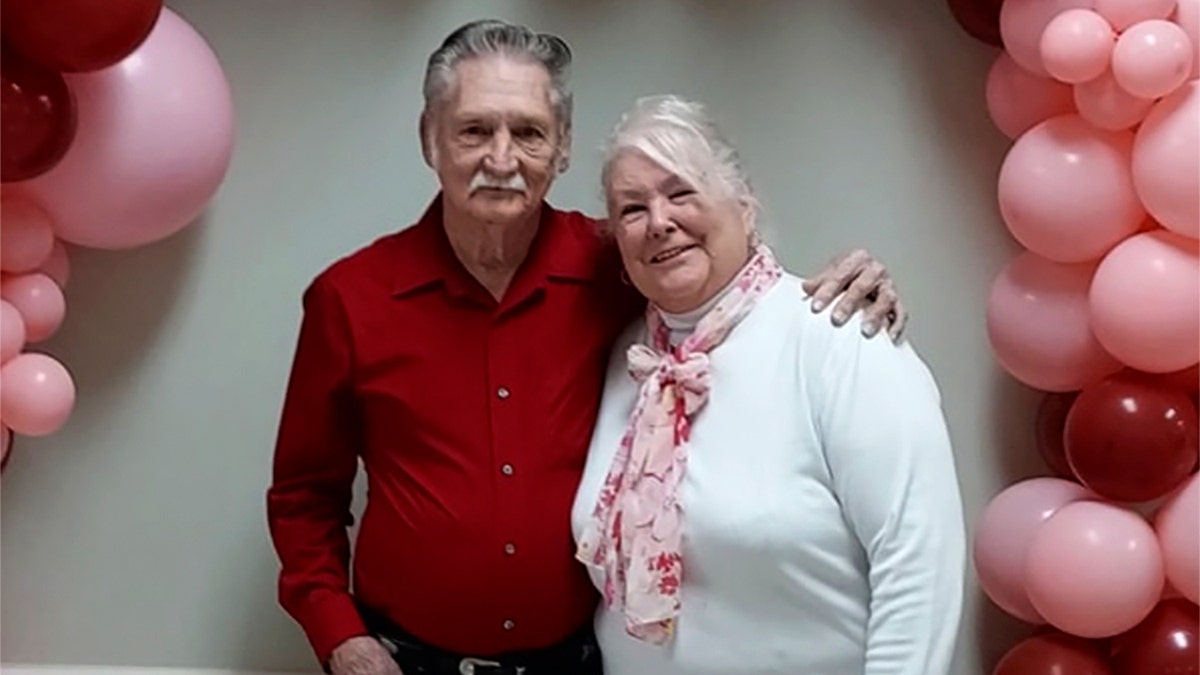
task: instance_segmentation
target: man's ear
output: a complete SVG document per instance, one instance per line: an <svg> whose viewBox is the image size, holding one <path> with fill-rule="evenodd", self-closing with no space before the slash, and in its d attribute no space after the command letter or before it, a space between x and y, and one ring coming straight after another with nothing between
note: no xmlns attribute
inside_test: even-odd
<svg viewBox="0 0 1200 675"><path fill-rule="evenodd" d="M436 150L433 146L432 133L433 133L432 124L429 119L428 111L423 111L419 119L419 135L422 153L425 163L432 169L436 170Z"/></svg>
<svg viewBox="0 0 1200 675"><path fill-rule="evenodd" d="M559 174L565 173L569 169L572 146L572 140L571 127L568 125L561 130L561 140L559 144L558 155L556 163L556 168Z"/></svg>

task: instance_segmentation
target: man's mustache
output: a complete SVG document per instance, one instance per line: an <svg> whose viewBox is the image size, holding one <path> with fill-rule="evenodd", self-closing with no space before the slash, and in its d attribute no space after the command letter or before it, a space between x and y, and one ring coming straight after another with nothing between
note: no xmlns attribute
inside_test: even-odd
<svg viewBox="0 0 1200 675"><path fill-rule="evenodd" d="M483 171L479 171L473 176L468 188L470 193L474 193L480 189L496 189L523 192L527 190L527 186L524 177L519 173L515 173L507 177L499 177L490 175Z"/></svg>

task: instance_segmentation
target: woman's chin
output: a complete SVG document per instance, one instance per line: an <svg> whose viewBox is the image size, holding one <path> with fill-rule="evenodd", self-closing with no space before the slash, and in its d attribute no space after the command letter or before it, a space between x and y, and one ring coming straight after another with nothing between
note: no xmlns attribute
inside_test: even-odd
<svg viewBox="0 0 1200 675"><path fill-rule="evenodd" d="M657 306L671 313L685 313L703 304L708 299L701 296L701 287L697 284L681 287L660 287L651 298L648 294L648 299Z"/></svg>

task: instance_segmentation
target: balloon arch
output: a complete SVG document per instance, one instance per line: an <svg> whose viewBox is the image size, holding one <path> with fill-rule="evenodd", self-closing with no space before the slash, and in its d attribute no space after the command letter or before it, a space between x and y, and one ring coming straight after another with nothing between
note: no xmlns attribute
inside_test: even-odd
<svg viewBox="0 0 1200 675"><path fill-rule="evenodd" d="M987 330L995 358L1012 377L1045 394L1032 425L1039 450L1052 476L1020 481L994 496L978 520L973 543L974 566L984 593L1010 616L1043 628L1007 651L992 675L1151 675L1200 672L1200 522L1200 479L1197 475L1197 396L1200 350L1200 54L1200 0L948 0L951 13L972 37L999 48L987 78L983 103L998 130L1013 141L1000 168L996 193L999 213L1008 231L1024 248L994 280L987 304Z"/></svg>
<svg viewBox="0 0 1200 675"><path fill-rule="evenodd" d="M65 316L69 264L66 244L103 249L133 248L165 238L194 221L217 191L230 163L234 139L234 113L230 89L218 59L200 34L158 0L3 0L0 152L0 380L0 451L6 464L14 435L40 436L55 432L67 421L75 402L75 387L68 369L51 355L30 348L55 334Z"/></svg>
<svg viewBox="0 0 1200 675"><path fill-rule="evenodd" d="M998 130L1013 141L1000 169L996 202L1005 227L1024 248L995 279L987 304L987 329L995 358L1015 379L1046 394L1031 425L1051 476L1020 481L995 496L977 522L972 555L981 586L993 603L1020 620L1045 628L1008 651L992 675L1149 675L1196 672L1200 581L1200 484L1197 474L1197 365L1200 355L1200 0L949 0L950 11L968 34L999 49L981 98ZM3 0L0 274L0 446L6 459L14 434L46 435L60 428L71 412L76 392L69 371L54 357L28 348L52 335L63 320L69 267L65 244L104 249L134 248L169 236L195 219L215 194L228 168L235 138L231 93L217 58L199 33L157 0Z"/></svg>

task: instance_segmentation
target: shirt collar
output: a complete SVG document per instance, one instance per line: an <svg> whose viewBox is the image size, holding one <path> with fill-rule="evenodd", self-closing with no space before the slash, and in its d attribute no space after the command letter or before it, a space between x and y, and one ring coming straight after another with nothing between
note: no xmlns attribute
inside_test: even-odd
<svg viewBox="0 0 1200 675"><path fill-rule="evenodd" d="M539 229L525 261L514 279L514 286L520 281L562 280L591 281L600 275L598 236L594 221L578 213L557 211L543 201ZM443 228L442 196L440 192L432 201L422 216L411 228L410 236L401 236L392 239L394 265L392 287L393 294L400 296L440 282L452 293L466 294L479 285L462 265L453 250Z"/></svg>

